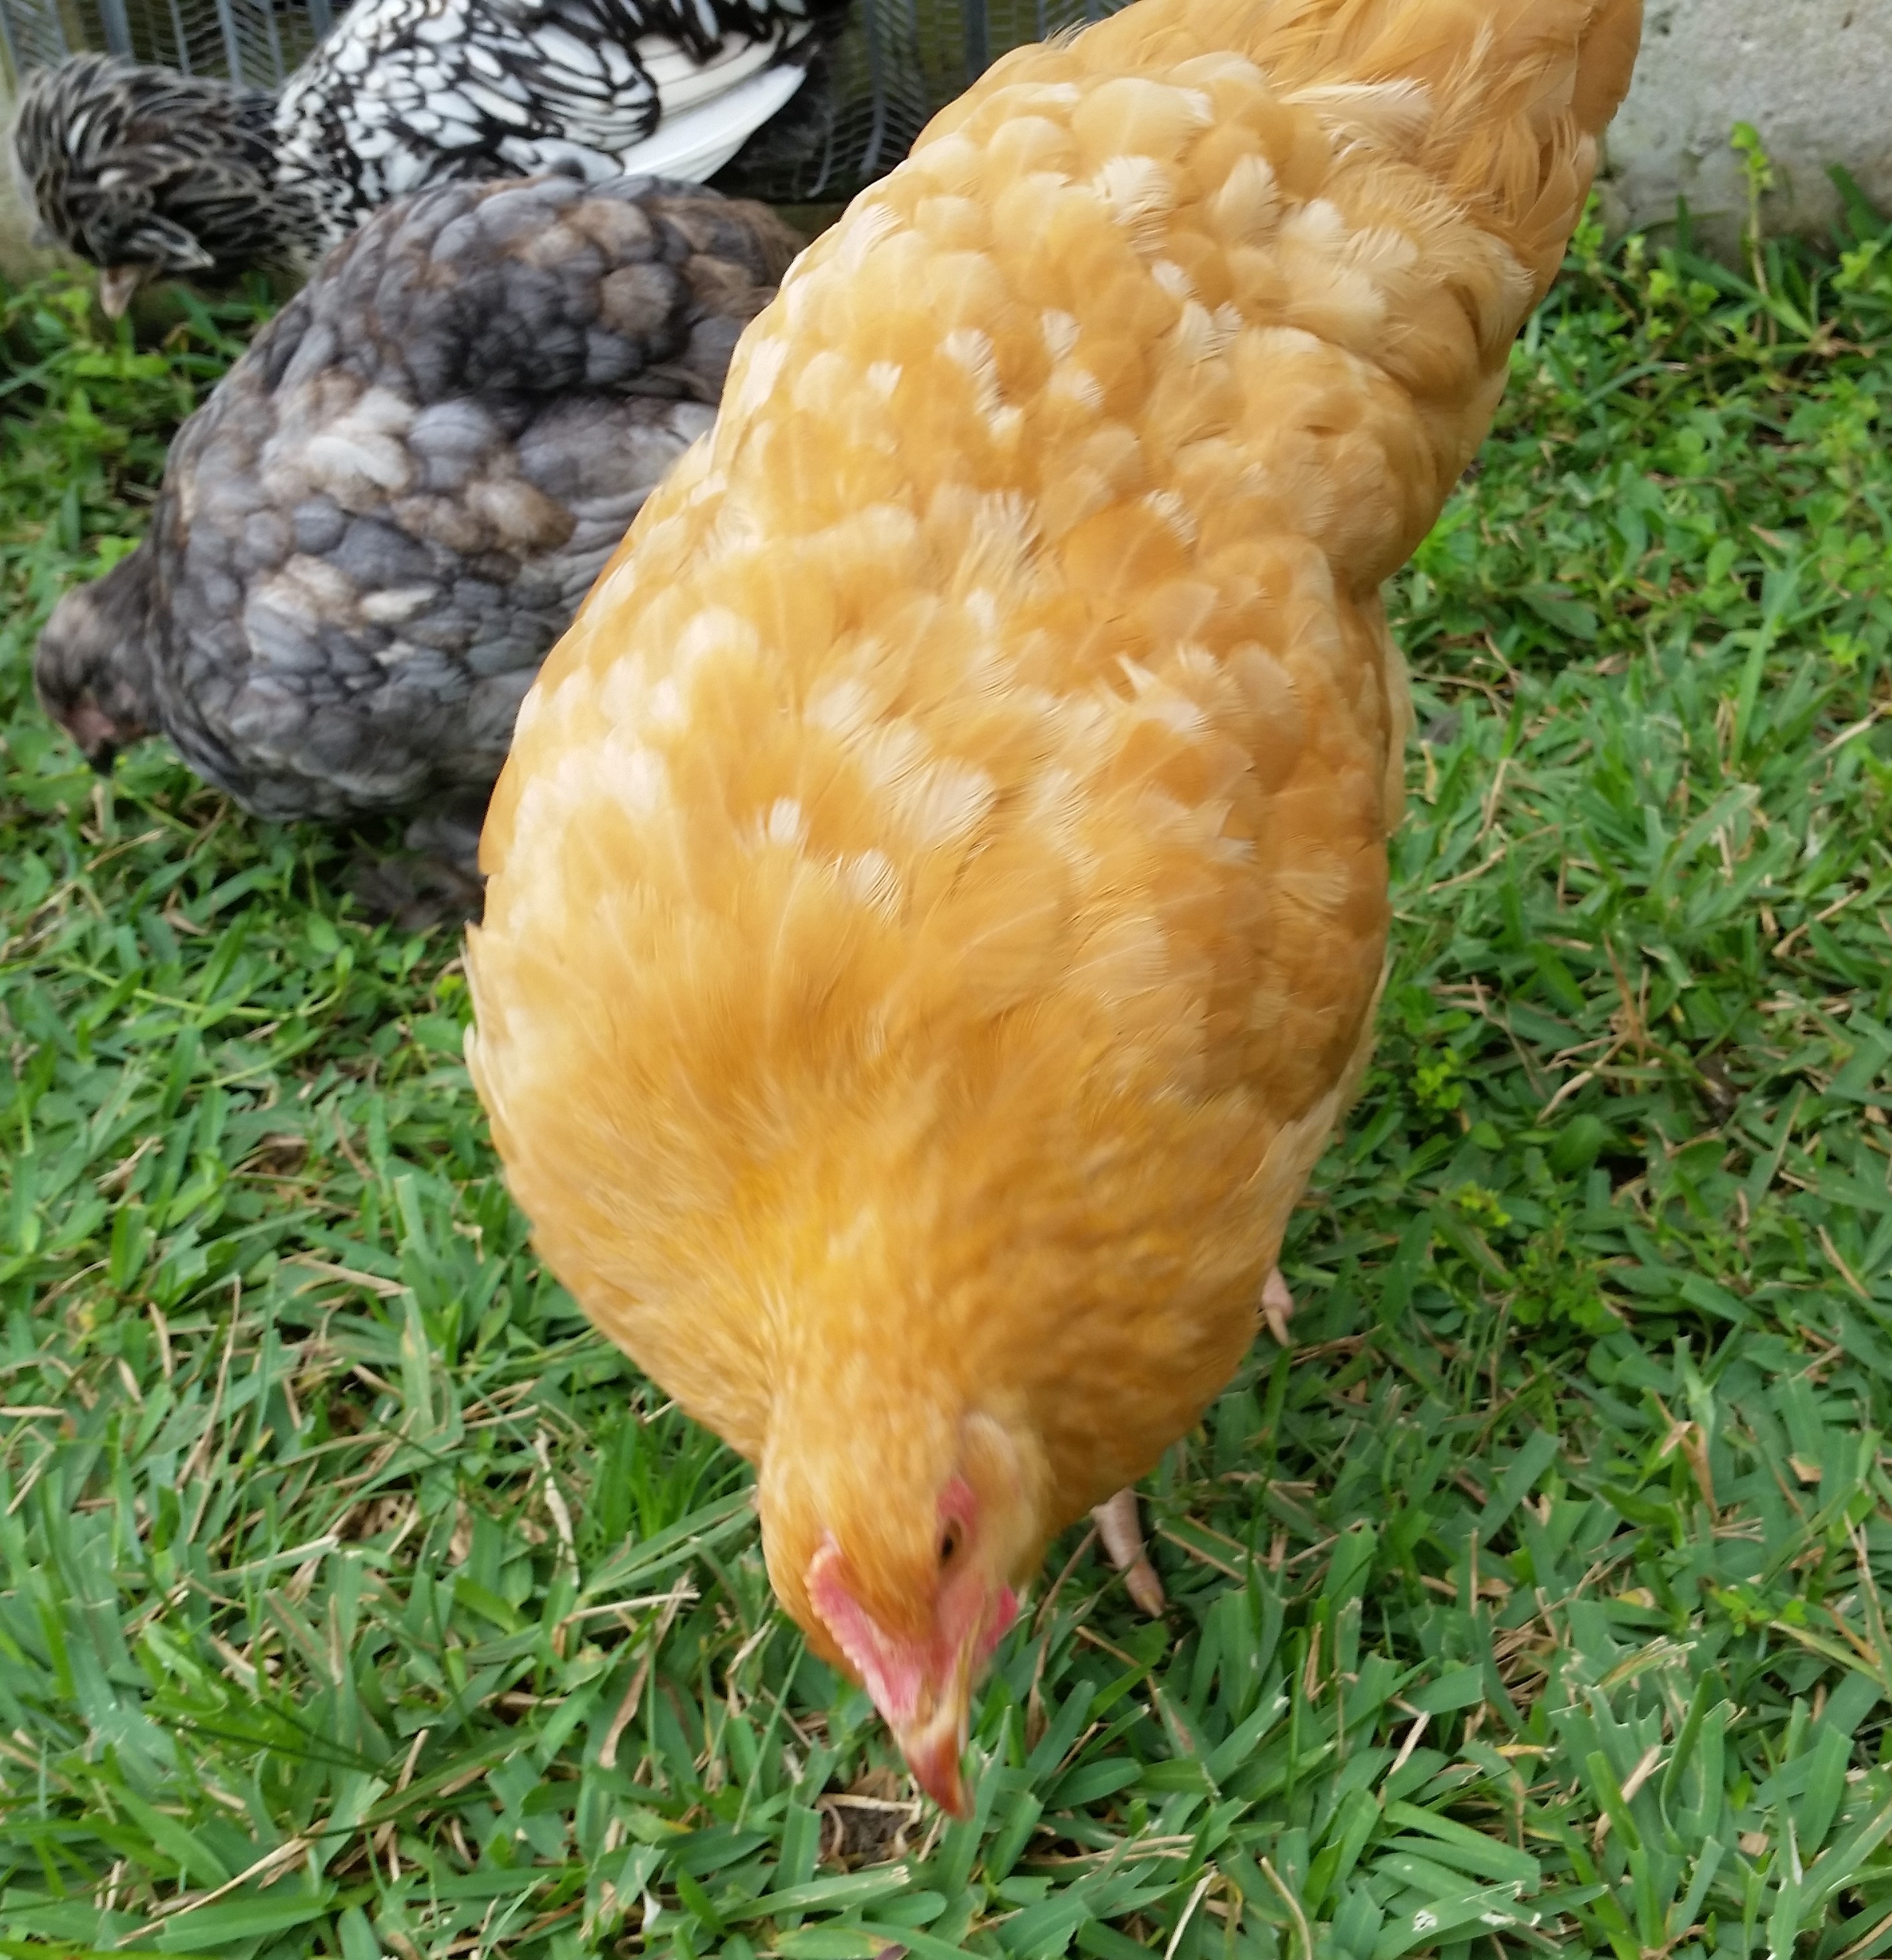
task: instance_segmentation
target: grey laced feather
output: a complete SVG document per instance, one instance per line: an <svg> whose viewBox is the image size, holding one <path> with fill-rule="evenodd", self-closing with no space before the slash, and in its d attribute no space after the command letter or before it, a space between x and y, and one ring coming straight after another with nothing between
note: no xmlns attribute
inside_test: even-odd
<svg viewBox="0 0 1892 1960"><path fill-rule="evenodd" d="M764 208L649 178L590 187L557 179L440 188L385 209L333 253L179 432L146 539L104 578L65 596L41 636L34 670L43 700L97 763L143 732L166 733L196 770L260 816L336 819L486 792L498 774L524 692L649 492L712 419L734 340L779 282L798 241Z"/></svg>

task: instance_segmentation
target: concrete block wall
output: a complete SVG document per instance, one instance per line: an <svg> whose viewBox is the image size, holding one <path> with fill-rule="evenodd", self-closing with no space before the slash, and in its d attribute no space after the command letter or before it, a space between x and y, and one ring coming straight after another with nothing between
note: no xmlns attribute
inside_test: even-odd
<svg viewBox="0 0 1892 1960"><path fill-rule="evenodd" d="M1827 166L1843 165L1879 211L1892 216L1892 0L1645 0L1645 36L1632 92L1607 135L1602 192L1613 229L1665 230L1682 195L1706 240L1724 253L1736 249L1747 208L1744 167L1728 141L1736 122L1753 124L1776 167L1779 185L1763 208L1767 228L1824 234L1838 206Z"/></svg>

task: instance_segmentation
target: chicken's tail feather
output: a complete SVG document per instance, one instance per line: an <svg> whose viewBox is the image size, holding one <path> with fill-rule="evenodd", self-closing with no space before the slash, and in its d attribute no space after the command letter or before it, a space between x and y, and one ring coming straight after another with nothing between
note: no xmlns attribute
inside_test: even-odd
<svg viewBox="0 0 1892 1960"><path fill-rule="evenodd" d="M1429 170L1517 254L1541 294L1553 276L1595 172L1598 138L1627 91L1640 37L1642 0L1400 0L1382 58L1401 64L1397 72L1414 75L1422 62L1438 106L1425 149Z"/></svg>
<svg viewBox="0 0 1892 1960"><path fill-rule="evenodd" d="M1597 138L1626 93L1641 35L1642 0L1287 0L1259 9L1252 0L1202 0L1190 28L1212 46L1264 46L1270 81L1287 96L1318 94L1326 103L1348 92L1371 107L1381 141L1394 141L1517 254L1540 286L1548 284L1594 169Z"/></svg>
<svg viewBox="0 0 1892 1960"><path fill-rule="evenodd" d="M696 182L706 180L732 159L747 139L785 106L804 82L805 70L798 63L776 61L707 100L691 103L664 117L654 133L628 153L623 160L625 168Z"/></svg>

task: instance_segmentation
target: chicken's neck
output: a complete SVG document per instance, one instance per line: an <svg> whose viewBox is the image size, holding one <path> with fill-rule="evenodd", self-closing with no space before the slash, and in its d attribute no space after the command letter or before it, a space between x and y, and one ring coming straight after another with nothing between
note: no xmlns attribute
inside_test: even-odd
<svg viewBox="0 0 1892 1960"><path fill-rule="evenodd" d="M349 184L301 157L289 155L278 158L268 200L262 214L269 235L260 242L256 256L285 266L306 278L326 252L355 230L365 212L356 208Z"/></svg>
<svg viewBox="0 0 1892 1960"><path fill-rule="evenodd" d="M193 78L193 88L204 90L202 113L221 137L214 154L168 205L166 214L183 225L205 258L195 269L225 278L260 266L275 266L306 276L324 250L348 229L323 227L321 203L314 186L291 180L275 120L278 105L263 91Z"/></svg>
<svg viewBox="0 0 1892 1960"><path fill-rule="evenodd" d="M817 1344L782 1380L758 1478L766 1549L776 1589L804 1625L810 1624L809 1573L819 1554L839 1554L858 1605L888 1633L916 1639L925 1634L944 1565L979 1572L981 1590L994 1596L1034 1565L1043 1548L1046 1480L1042 1456L1028 1433L988 1408L955 1374L950 1355L931 1363L885 1339L878 1351L826 1357Z"/></svg>

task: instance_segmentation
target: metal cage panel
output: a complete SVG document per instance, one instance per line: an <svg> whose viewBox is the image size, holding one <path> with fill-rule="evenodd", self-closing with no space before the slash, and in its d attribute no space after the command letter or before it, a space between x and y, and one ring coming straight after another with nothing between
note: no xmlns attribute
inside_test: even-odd
<svg viewBox="0 0 1892 1960"><path fill-rule="evenodd" d="M718 180L719 186L741 194L789 204L844 197L894 166L930 117L1010 48L1115 11L1126 0L857 0L839 40L777 126L764 131ZM333 0L0 0L0 46L14 77L83 49L107 50L195 73L214 74L263 88L278 88L346 6Z"/></svg>
<svg viewBox="0 0 1892 1960"><path fill-rule="evenodd" d="M279 87L332 24L330 0L0 0L0 41L14 76L84 49L112 52L193 73L214 74L268 90Z"/></svg>

